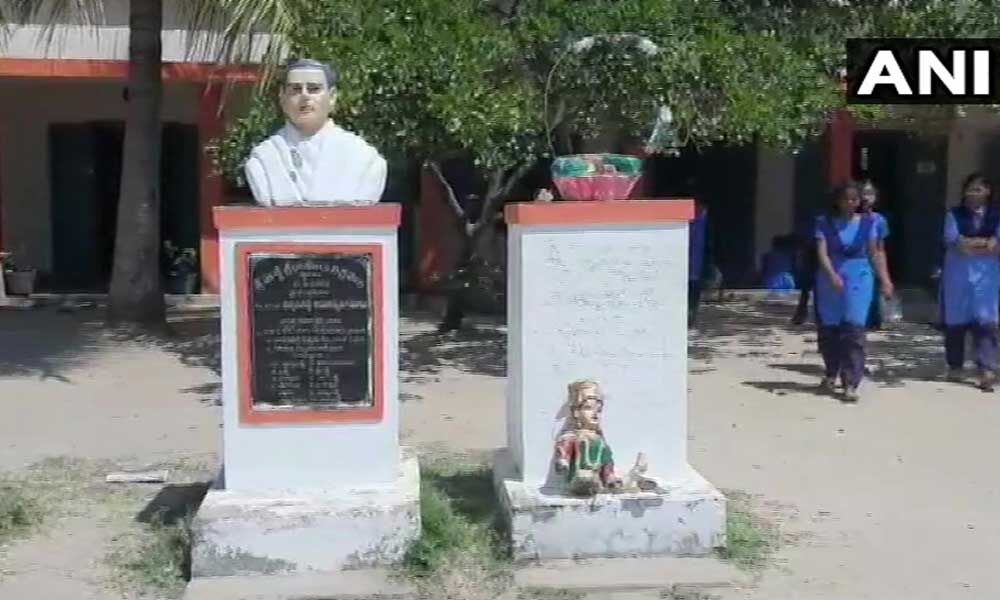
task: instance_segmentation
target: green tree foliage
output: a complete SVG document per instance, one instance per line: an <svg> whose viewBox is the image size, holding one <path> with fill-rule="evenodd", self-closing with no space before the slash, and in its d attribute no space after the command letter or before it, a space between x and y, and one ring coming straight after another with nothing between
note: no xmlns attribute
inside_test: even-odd
<svg viewBox="0 0 1000 600"><path fill-rule="evenodd" d="M498 26L487 6L473 0L424 0L416 3L403 0L320 0L302 8L290 42L292 53L334 62L342 71L336 112L337 121L362 135L391 157L443 158L470 151L484 169L504 168L516 162L526 151L531 154L541 119L536 87L515 72L515 62L520 57L512 31ZM276 92L271 86L262 91L251 117L238 125L223 147L225 172L235 179L250 147L269 133L273 123L262 115L277 115Z"/></svg>
<svg viewBox="0 0 1000 600"><path fill-rule="evenodd" d="M344 70L336 119L374 142L382 152L421 161L437 174L465 241L457 273L468 274L459 291L475 280L476 253L498 209L533 164L552 155L578 151L580 139L609 139L640 144L647 140L661 105L671 109L674 145L687 147L718 143L760 143L777 147L795 147L822 130L831 111L844 108L845 40L855 36L990 36L1000 34L1000 0L528 0L319 0L298 6L287 38L293 54L331 60ZM273 88L263 91L251 116L239 123L226 140L222 155L227 176L238 179L250 147L272 131L279 120ZM478 218L471 223L461 199L456 197L438 164L451 157L469 157L481 171L486 189ZM928 122L933 109L851 106L860 119L903 118L915 123Z"/></svg>
<svg viewBox="0 0 1000 600"><path fill-rule="evenodd" d="M680 140L696 143L759 141L779 145L793 145L820 130L828 112L842 103L830 52L816 50L798 37L746 19L728 3L688 0L528 0L487 3L476 0L322 0L302 5L289 39L293 53L331 60L343 69L337 120L372 140L383 152L434 161L457 155L470 155L487 176L496 176L498 191L520 165L549 154L549 127L589 137L612 126L641 141L648 134L660 104L669 105ZM277 116L273 89L261 93L257 110L231 133L222 153L228 176L239 179L241 164L252 144L267 135ZM570 151L563 140L557 151Z"/></svg>
<svg viewBox="0 0 1000 600"><path fill-rule="evenodd" d="M522 21L525 44L534 47L536 61L544 63L564 50L567 41L602 33L587 50L572 54L569 68L560 66L559 96L569 101L568 118L576 130L586 135L614 121L641 138L649 128L654 108L661 103L670 107L682 143L747 142L753 140L782 145L795 144L820 128L827 110L839 103L836 82L818 68L811 57L763 31L744 28L739 21L723 11L725 3L682 0L634 0L627 2L576 2L572 0L536 0L525 7L532 15ZM636 34L638 41L622 44L620 33Z"/></svg>
<svg viewBox="0 0 1000 600"><path fill-rule="evenodd" d="M576 151L575 141L611 132L614 139L641 143L647 140L660 106L670 107L677 146L755 142L791 147L820 132L830 111L843 105L835 46L843 53L843 39L803 19L813 17L808 7L759 6L759 17L749 3L691 0L318 0L296 5L286 31L291 54L333 61L342 71L336 119L372 142L385 154L423 162L437 174L465 241L458 270L476 279L472 265L498 209L532 165L552 154ZM262 89L252 114L237 124L222 145L222 163L227 176L238 181L250 148L273 131L279 120L274 87ZM437 164L452 156L470 158L486 181L483 208L473 223ZM811 45L796 23L824 42ZM831 19L842 9L827 7Z"/></svg>
<svg viewBox="0 0 1000 600"><path fill-rule="evenodd" d="M719 4L748 31L758 31L779 39L797 52L806 54L831 77L841 77L846 69L845 40L849 38L884 37L920 38L934 37L982 38L1000 36L1000 0L743 0L738 2L728 2ZM957 105L929 106L868 106L848 107L860 118L869 120L890 119L908 123L915 131L935 127L935 122L947 121L964 115L965 108Z"/></svg>

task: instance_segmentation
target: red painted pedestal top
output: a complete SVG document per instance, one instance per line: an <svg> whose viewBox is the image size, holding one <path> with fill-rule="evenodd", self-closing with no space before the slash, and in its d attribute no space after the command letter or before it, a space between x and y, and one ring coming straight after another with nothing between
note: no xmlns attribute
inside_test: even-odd
<svg viewBox="0 0 1000 600"><path fill-rule="evenodd" d="M505 207L505 219L509 224L529 226L562 225L566 226L600 224L642 224L692 221L695 215L694 201L690 199L652 199L646 200L601 201L563 201L518 203L510 204Z"/></svg>
<svg viewBox="0 0 1000 600"><path fill-rule="evenodd" d="M216 227L221 231L256 230L292 230L356 228L398 228L401 220L401 205L393 203L379 203L369 206L280 207L236 206L221 206L213 209L213 216Z"/></svg>

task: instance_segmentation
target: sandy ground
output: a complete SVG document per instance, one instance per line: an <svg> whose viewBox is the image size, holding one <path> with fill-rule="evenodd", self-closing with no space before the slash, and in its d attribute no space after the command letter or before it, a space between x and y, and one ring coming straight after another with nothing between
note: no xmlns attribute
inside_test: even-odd
<svg viewBox="0 0 1000 600"><path fill-rule="evenodd" d="M1000 597L1000 490L995 461L1000 452L1000 396L937 381L941 361L938 337L927 327L909 324L872 337L873 378L859 406L848 406L814 392L820 369L810 329L788 327L788 306L758 303L707 307L703 329L691 339L690 460L718 487L750 493L765 516L779 525L786 543L752 589L726 593L726 598L781 600L883 600L992 599ZM219 435L217 325L213 318L185 318L175 323L177 337L125 343L101 331L97 313L40 311L0 311L0 470L17 471L45 457L66 456L118 466L214 464ZM429 450L486 453L504 444L504 333L492 326L442 337L427 320L408 318L402 323L403 440ZM78 510L61 516L42 533L0 552L0 599L99 600L124 597L108 587L102 559L125 525Z"/></svg>

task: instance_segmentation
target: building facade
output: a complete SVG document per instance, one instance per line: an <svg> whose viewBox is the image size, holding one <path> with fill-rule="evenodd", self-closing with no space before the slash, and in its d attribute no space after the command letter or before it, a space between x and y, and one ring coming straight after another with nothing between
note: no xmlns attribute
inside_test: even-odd
<svg viewBox="0 0 1000 600"><path fill-rule="evenodd" d="M113 252L127 92L128 0L107 1L101 22L22 23L11 27L0 51L0 248L12 252L17 263L38 269L42 288L57 291L106 291ZM214 144L258 77L253 66L221 66L215 62L217 39L214 33L186 29L177 2L165 1L163 34L163 69L162 236L176 245L198 250L202 292L216 292L218 287L217 236L211 221L211 207L225 202L225 187L214 167Z"/></svg>

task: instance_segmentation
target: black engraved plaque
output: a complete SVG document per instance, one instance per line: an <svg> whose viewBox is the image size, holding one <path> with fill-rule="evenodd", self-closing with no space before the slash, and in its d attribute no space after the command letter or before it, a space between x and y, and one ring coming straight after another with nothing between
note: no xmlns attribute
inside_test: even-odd
<svg viewBox="0 0 1000 600"><path fill-rule="evenodd" d="M253 405L256 410L326 410L367 408L375 405L372 387L373 343L372 286L371 282L372 256L363 254L305 254L297 255L251 254L249 258L250 282L248 299L251 315Z"/></svg>

